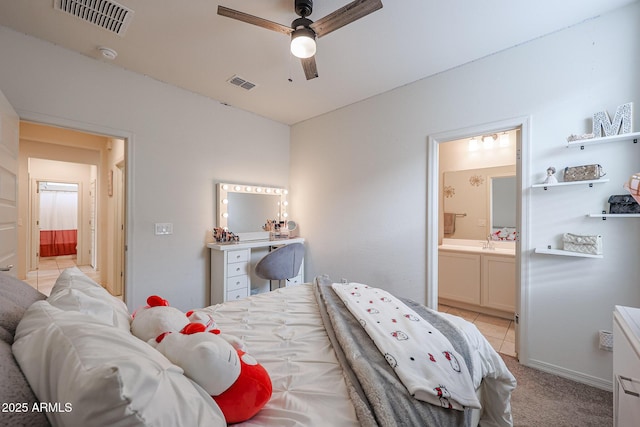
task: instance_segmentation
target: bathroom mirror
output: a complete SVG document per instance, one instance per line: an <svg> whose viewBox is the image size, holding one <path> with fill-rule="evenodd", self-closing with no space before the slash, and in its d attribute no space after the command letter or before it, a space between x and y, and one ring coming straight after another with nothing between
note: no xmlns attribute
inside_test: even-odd
<svg viewBox="0 0 640 427"><path fill-rule="evenodd" d="M442 193L443 203L444 222L441 226L445 238L486 240L487 236L495 231L504 227L515 227L516 192L515 165L504 166L444 172Z"/></svg>
<svg viewBox="0 0 640 427"><path fill-rule="evenodd" d="M506 228L509 229L515 229L516 225L516 180L515 176L495 176L491 178L491 221L492 231Z"/></svg>
<svg viewBox="0 0 640 427"><path fill-rule="evenodd" d="M216 226L227 229L239 236L241 240L248 240L241 237L257 233L259 237L264 232L262 228L268 219L279 221L287 219L287 190L279 188L241 184L219 183L217 187L217 215Z"/></svg>

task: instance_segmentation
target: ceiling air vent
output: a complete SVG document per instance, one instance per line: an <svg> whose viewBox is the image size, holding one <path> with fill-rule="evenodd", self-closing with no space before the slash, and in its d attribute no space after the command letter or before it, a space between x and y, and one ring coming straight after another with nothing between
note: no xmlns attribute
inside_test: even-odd
<svg viewBox="0 0 640 427"><path fill-rule="evenodd" d="M228 80L227 81L231 84L240 87L246 90L250 90L257 86L255 84L244 79L236 75L235 75Z"/></svg>
<svg viewBox="0 0 640 427"><path fill-rule="evenodd" d="M123 36L127 29L133 17L134 11L113 1L107 0L54 0L54 9L62 11L70 14L85 21L117 34Z"/></svg>

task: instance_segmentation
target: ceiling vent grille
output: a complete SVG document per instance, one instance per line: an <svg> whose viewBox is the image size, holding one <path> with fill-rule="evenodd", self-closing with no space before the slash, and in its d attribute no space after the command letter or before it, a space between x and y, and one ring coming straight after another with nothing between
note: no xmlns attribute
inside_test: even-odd
<svg viewBox="0 0 640 427"><path fill-rule="evenodd" d="M257 86L255 84L244 79L236 75L235 75L228 80L227 80L229 83L235 86L240 87L246 90L250 90Z"/></svg>
<svg viewBox="0 0 640 427"><path fill-rule="evenodd" d="M107 0L54 0L54 9L62 11L70 14L85 21L117 34L123 36L127 29L133 17L134 11L113 1Z"/></svg>

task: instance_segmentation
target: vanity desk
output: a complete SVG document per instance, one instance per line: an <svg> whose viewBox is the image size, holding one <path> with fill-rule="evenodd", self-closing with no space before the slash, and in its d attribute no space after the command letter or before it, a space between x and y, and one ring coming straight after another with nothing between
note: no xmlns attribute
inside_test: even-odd
<svg viewBox="0 0 640 427"><path fill-rule="evenodd" d="M273 248L294 243L304 243L304 238L297 237L285 239L260 240L232 243L210 243L206 245L210 249L211 265L210 290L212 304L241 299L246 297L253 293L268 292L270 281L258 278L255 274L255 264ZM304 260L297 277L287 281L287 286L304 283Z"/></svg>

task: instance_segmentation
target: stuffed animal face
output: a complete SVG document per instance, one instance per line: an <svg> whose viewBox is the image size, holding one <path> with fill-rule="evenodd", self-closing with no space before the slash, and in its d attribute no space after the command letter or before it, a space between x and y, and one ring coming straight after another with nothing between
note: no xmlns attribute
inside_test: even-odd
<svg viewBox="0 0 640 427"><path fill-rule="evenodd" d="M138 338L155 346L155 339L160 335L167 332L178 332L190 322L186 315L176 308L170 307L166 301L157 296L152 296L147 299L148 305L137 310L134 314L131 326L132 333Z"/></svg>
<svg viewBox="0 0 640 427"><path fill-rule="evenodd" d="M183 369L186 376L190 378L203 388L210 395L217 396L233 385L240 375L241 367L240 359L237 352L232 345L217 335L207 332L200 332L187 335L182 333L172 333L165 335L156 348L159 351L173 363L179 366Z"/></svg>

